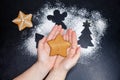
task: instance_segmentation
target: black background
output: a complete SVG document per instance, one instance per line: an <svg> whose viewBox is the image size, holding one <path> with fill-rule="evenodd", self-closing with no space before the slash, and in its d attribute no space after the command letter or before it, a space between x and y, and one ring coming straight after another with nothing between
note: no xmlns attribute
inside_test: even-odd
<svg viewBox="0 0 120 80"><path fill-rule="evenodd" d="M101 46L102 44L102 49L97 53L102 53L101 55L96 58L92 59L89 59L89 63L87 64L82 64L80 63L71 70L68 75L66 80L120 80L120 25L119 27L120 19L120 9L119 2L116 0L59 0L59 1L64 3L66 7L72 6L76 5L79 8L85 8L89 10L89 11L96 10L100 12L103 16L105 18L108 20L108 27L105 35L102 39ZM20 74L32 65L36 60L36 56L32 57L34 56L25 55L26 52L21 51L18 47L25 39L31 35L30 33L34 27L30 29L26 29L21 32L20 32L14 23L12 23L12 20L17 17L19 10L23 11L25 13L30 13L34 14L39 9L47 2L50 2L54 7L54 5L56 1L54 0L1 0L0 3L0 80L9 80L15 77ZM25 36L21 38L21 36L24 31L26 32L27 30L27 34L23 35Z"/></svg>

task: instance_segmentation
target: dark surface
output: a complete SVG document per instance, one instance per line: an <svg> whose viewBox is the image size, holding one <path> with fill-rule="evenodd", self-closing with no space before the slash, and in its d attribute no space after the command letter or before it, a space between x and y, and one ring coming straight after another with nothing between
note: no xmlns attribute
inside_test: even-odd
<svg viewBox="0 0 120 80"><path fill-rule="evenodd" d="M120 9L119 2L116 0L70 0L58 0L64 3L66 7L72 6L76 5L79 8L86 8L90 11L95 10L99 11L103 16L104 18L108 19L108 26L107 31L105 35L102 39L101 46L102 44L102 48L100 52L98 53L102 53L101 55L94 59L88 61L91 63L85 64L79 64L70 71L67 77L67 80L120 80L120 25L119 27L120 19ZM20 10L26 13L34 13L40 8L47 2L49 2L54 6L55 1L53 0L29 0L31 1L25 0L1 0L0 4L0 8L1 12L0 13L0 80L9 80L13 78L18 75L24 71L33 64L36 60L36 56L34 57L28 55L24 55L25 53L26 52L22 53L23 52L18 49L18 47L26 38L30 36L31 30L34 28L29 29L25 29L28 33L22 38L21 39L22 32L19 32L16 26L16 25L11 22L18 14L19 9Z"/></svg>

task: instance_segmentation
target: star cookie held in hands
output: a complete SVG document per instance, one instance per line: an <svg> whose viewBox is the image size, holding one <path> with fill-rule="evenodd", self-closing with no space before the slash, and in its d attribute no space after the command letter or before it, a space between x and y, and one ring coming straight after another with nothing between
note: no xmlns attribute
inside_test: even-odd
<svg viewBox="0 0 120 80"><path fill-rule="evenodd" d="M25 14L21 11L19 11L18 17L13 20L12 22L18 25L19 31L21 31L25 29L26 27L31 28L33 25L31 20L32 18L32 14Z"/></svg>
<svg viewBox="0 0 120 80"><path fill-rule="evenodd" d="M63 56L64 57L68 56L67 55L67 47L68 49L71 45L69 42L64 40L61 34L58 34L54 40L52 40L48 41L48 45L50 46L50 56L59 55Z"/></svg>

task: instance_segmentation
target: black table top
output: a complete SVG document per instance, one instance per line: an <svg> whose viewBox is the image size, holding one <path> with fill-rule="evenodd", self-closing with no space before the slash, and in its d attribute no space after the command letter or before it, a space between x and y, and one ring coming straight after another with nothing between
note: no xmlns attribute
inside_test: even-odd
<svg viewBox="0 0 120 80"><path fill-rule="evenodd" d="M106 18L108 22L108 26L106 32L106 33L102 39L101 46L101 50L97 53L100 53L100 55L98 55L98 57L86 59L88 60L86 64L79 63L71 70L67 76L66 80L120 80L120 35L120 25L119 27L120 19L119 20L120 12L120 8L119 4L117 0L92 0L58 0L63 3L64 3L66 7L75 6L78 8L85 8L89 10L90 11L96 10L100 12L104 18ZM0 9L1 10L0 15L0 80L9 80L13 78L21 73L31 66L36 60L36 56L34 56L26 55L27 52L22 53L23 51L18 50L20 43L21 45L23 41L31 35L31 32L34 27L30 29L26 29L24 30L28 33L21 38L21 35L23 35L23 32L18 31L18 29L15 24L14 25L11 21L18 15L18 11L20 10L26 13L30 13L34 14L39 9L45 5L43 4L49 3L54 6L54 5L56 1L54 0L29 0L31 1L25 0L1 0L0 5L1 6Z"/></svg>

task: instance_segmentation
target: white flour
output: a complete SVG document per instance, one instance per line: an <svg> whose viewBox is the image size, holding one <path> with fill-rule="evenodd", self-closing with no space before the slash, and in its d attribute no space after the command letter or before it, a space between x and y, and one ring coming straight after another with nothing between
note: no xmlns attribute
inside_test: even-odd
<svg viewBox="0 0 120 80"><path fill-rule="evenodd" d="M66 11L68 15L67 16L63 22L66 24L67 28L72 28L75 32L76 30L77 36L78 38L81 34L81 32L84 28L83 25L83 21L84 23L87 19L91 24L90 25L91 27L90 28L92 40L92 42L94 46L92 47L85 48L81 48L81 54L82 58L80 58L84 60L84 57L88 57L92 55L94 54L92 53L96 53L97 50L101 47L100 45L101 37L103 37L106 29L107 27L106 19L103 18L101 14L97 11L88 12L87 9L83 8L82 9L78 9L75 7L64 7L64 5L60 3L56 3L56 5L57 6L53 7L52 8L50 4L46 4L44 7L39 10L38 11L37 13L33 15L33 21L36 20L37 20L38 23L39 21L39 25L34 26L35 30L33 31L31 36L27 39L25 41L23 44L25 47L26 45L26 50L30 52L30 55L35 55L37 54L36 50L35 33L37 33L41 34L46 35L50 32L52 28L55 24L56 23L52 23L54 22L48 20L47 17L49 15L53 15L53 11L57 9L60 10L61 13L65 11ZM89 18L85 17L88 16L89 16Z"/></svg>

